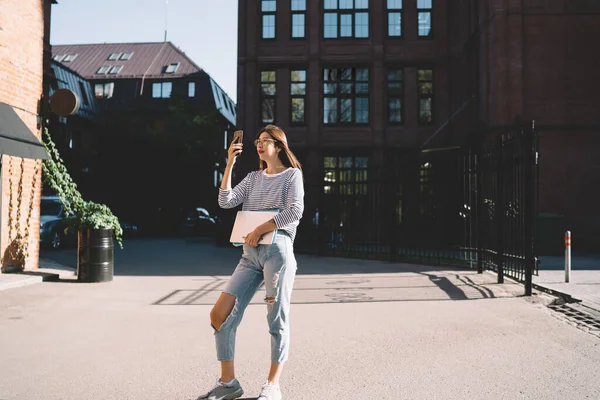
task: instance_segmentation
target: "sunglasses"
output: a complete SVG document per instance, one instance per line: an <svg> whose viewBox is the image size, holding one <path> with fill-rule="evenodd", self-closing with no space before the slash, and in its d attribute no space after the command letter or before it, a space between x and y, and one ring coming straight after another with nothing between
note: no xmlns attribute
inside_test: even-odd
<svg viewBox="0 0 600 400"><path fill-rule="evenodd" d="M277 141L273 139L258 139L254 141L254 145L257 147L263 147L264 145L273 142L271 143L276 143Z"/></svg>

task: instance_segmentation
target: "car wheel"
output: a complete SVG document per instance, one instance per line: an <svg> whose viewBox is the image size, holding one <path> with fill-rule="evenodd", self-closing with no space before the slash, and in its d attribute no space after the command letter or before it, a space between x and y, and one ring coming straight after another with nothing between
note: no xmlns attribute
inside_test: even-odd
<svg viewBox="0 0 600 400"><path fill-rule="evenodd" d="M52 249L56 250L60 248L62 243L62 239L60 234L57 230L56 232L54 232L52 237L51 244Z"/></svg>

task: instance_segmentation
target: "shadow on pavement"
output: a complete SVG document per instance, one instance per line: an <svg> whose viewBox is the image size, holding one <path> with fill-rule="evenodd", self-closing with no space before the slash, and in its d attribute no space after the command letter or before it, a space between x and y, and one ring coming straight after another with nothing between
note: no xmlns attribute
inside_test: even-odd
<svg viewBox="0 0 600 400"><path fill-rule="evenodd" d="M301 254L297 256L298 270L291 303L298 304L415 301L476 300L496 298L517 297L522 294L522 286L517 284L496 284L494 274L478 274L469 268L443 267L315 256ZM198 282L197 288L179 288L168 291L156 300L152 305L213 305L224 288L241 256L241 248L214 246L209 240L161 239L134 239L124 242L124 250L115 249L115 277L184 277L193 283ZM72 268L76 268L76 248L53 252L45 252L40 256ZM260 288L250 304L263 304L264 289Z"/></svg>

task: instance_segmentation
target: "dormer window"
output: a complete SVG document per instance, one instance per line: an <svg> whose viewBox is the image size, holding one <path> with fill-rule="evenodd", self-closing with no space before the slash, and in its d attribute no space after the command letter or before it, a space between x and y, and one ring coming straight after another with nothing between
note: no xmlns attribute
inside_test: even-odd
<svg viewBox="0 0 600 400"><path fill-rule="evenodd" d="M165 73L166 73L170 74L175 73L178 68L180 64L181 63L170 63L166 68Z"/></svg>
<svg viewBox="0 0 600 400"><path fill-rule="evenodd" d="M105 66L100 67L96 74L107 74L110 69L111 69L111 66L103 65Z"/></svg>
<svg viewBox="0 0 600 400"><path fill-rule="evenodd" d="M130 60L133 54L133 52L123 52L119 58L121 60Z"/></svg>
<svg viewBox="0 0 600 400"><path fill-rule="evenodd" d="M77 54L71 54L67 55L64 59L63 62L72 62L77 56Z"/></svg>
<svg viewBox="0 0 600 400"><path fill-rule="evenodd" d="M108 58L108 60L112 60L110 61L116 60L120 57L122 53L114 52L116 53L111 53Z"/></svg>

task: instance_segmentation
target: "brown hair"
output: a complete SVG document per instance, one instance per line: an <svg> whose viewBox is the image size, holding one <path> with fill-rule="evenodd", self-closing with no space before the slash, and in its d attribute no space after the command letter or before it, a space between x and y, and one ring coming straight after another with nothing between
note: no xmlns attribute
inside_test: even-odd
<svg viewBox="0 0 600 400"><path fill-rule="evenodd" d="M273 125L267 125L258 132L257 140L263 132L268 133L275 141L276 146L282 149L279 153L279 158L286 167L297 168L301 170L302 166L293 153L288 147L287 138L283 130L277 126ZM260 171L267 168L266 162L262 160L259 160Z"/></svg>

